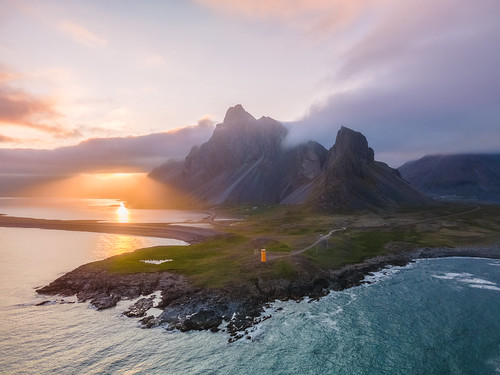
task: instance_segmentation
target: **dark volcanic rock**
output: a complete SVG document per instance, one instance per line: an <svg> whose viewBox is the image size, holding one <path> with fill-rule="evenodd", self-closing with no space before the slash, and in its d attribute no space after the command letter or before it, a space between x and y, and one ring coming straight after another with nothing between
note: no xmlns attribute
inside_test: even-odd
<svg viewBox="0 0 500 375"><path fill-rule="evenodd" d="M93 298L91 300L91 304L97 308L98 310L102 310L110 308L116 306L116 304L120 301L121 297L120 295L112 294L108 295L104 294L98 294Z"/></svg>
<svg viewBox="0 0 500 375"><path fill-rule="evenodd" d="M150 328L158 326L160 323L153 315L149 315L142 319L140 321L144 328Z"/></svg>
<svg viewBox="0 0 500 375"><path fill-rule="evenodd" d="M120 274L110 273L103 269L96 268L91 263L82 266L66 274L44 287L37 290L39 294L68 296L75 295L81 301L85 301L89 300L91 304L100 309L104 309L112 307L121 299L131 299L136 298L142 295L148 295L157 290L167 291L175 295L187 293L192 289L186 278L180 275L164 272L159 272L132 274ZM162 294L162 298L168 298L168 295Z"/></svg>
<svg viewBox="0 0 500 375"><path fill-rule="evenodd" d="M158 318L148 316L140 320L145 328L165 325L169 330L176 329L181 331L198 330L218 331L221 324L226 321L226 331L230 336L230 343L246 336L249 328L271 317L270 315L262 316L263 306L277 299L301 301L305 295L315 299L328 294L329 290L341 290L362 284L364 276L390 265L404 266L413 259L458 256L500 258L500 247L491 249L436 249L426 248L401 253L375 257L359 264L346 266L339 270L330 271L308 268L306 263L301 272L294 280L259 280L254 284L236 284L219 289L193 288L183 276L166 273L143 273L124 275L109 273L103 270L97 271L91 264L83 266L61 277L46 287L36 290L42 294L78 295L81 299L90 299L90 303L101 309L113 307L119 299L135 298L143 294L150 294L154 290L162 290L164 310ZM135 311L130 316L141 316L141 312L152 305L152 299L141 298L129 312ZM301 257L303 263L307 261Z"/></svg>
<svg viewBox="0 0 500 375"><path fill-rule="evenodd" d="M437 197L448 199L482 200L487 201L500 202L500 154L464 154L460 155L436 155L426 156L416 161L409 162L400 167L399 170L404 178L418 190L432 197Z"/></svg>
<svg viewBox="0 0 500 375"><path fill-rule="evenodd" d="M147 310L148 310L153 307L153 298L140 298L137 302L130 306L128 310L124 312L124 316L125 315L129 317L144 317L146 314Z"/></svg>
<svg viewBox="0 0 500 375"><path fill-rule="evenodd" d="M217 329L218 326L222 323L223 319L217 311L211 310L200 310L184 319L180 326L181 331Z"/></svg>
<svg viewBox="0 0 500 375"><path fill-rule="evenodd" d="M315 195L312 200L314 204L321 208L328 209L349 209L384 208L405 205L420 205L431 204L430 200L416 191L405 181L401 177L398 171L389 167L384 163L374 161L374 151L369 147L366 138L360 133L342 126L338 132L335 144L328 152L325 170L315 188Z"/></svg>

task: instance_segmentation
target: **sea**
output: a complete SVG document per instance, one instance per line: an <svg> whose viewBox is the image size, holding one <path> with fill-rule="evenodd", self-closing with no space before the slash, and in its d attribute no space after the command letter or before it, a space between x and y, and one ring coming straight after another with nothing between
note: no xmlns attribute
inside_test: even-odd
<svg viewBox="0 0 500 375"><path fill-rule="evenodd" d="M34 290L82 264L141 247L183 243L176 240L107 234L21 228L0 228L0 374L393 374L500 374L500 260L461 258L420 260L403 267L391 267L367 277L365 284L339 292L333 292L318 301L276 301L265 310L271 317L249 332L249 337L230 344L226 333L167 331L161 327L143 330L136 319L121 315L131 301L123 301L115 308L99 311L84 303L78 303L75 298L38 296ZM29 200L0 199L0 212L16 216L78 218L112 220L120 202L109 200L55 200L31 206ZM157 210L153 212L131 212L128 218L154 219L166 222L194 222L207 213ZM48 300L53 302L37 305Z"/></svg>

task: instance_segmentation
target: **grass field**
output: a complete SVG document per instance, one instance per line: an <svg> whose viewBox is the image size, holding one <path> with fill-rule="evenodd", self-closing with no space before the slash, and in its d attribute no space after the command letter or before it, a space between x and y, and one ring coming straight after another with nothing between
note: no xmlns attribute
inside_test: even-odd
<svg viewBox="0 0 500 375"><path fill-rule="evenodd" d="M224 214L244 219L231 225L214 224L223 234L204 242L188 246L167 246L142 249L94 263L96 267L103 267L112 272L127 273L169 271L181 273L191 278L197 286L220 287L237 279L251 282L259 278L277 278L292 279L301 272L302 264L312 267L334 269L378 255L402 251L420 247L441 247L486 246L500 242L500 206L479 206L460 204L445 204L434 207L375 213L337 214L318 213L296 206L280 206L257 208L240 207L227 210ZM306 248L331 230L342 227L346 228L298 255L287 256L289 253ZM270 261L264 264L260 262L260 248L266 248ZM162 260L173 259L158 265L145 263L140 260Z"/></svg>

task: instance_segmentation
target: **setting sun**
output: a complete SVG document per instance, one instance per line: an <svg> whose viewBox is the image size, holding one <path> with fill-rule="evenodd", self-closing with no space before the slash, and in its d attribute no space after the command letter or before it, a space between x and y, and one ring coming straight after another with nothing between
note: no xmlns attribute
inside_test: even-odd
<svg viewBox="0 0 500 375"><path fill-rule="evenodd" d="M118 221L124 223L129 222L129 212L127 208L125 206L123 202L120 202L120 206L118 207L116 212L117 214Z"/></svg>

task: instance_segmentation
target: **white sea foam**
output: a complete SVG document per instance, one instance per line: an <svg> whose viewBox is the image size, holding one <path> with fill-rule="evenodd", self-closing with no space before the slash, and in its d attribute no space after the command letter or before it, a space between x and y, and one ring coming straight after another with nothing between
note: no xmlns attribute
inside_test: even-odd
<svg viewBox="0 0 500 375"><path fill-rule="evenodd" d="M244 332L246 332L241 339L234 343L238 345L252 342L257 341L262 337L267 330L268 325L271 321L271 319L265 319L259 323L251 326ZM283 310L278 310L278 308L282 306L288 302L276 301L263 308L263 313L261 314L261 318L283 314ZM222 322L218 329L223 329L227 322ZM237 314L235 313L232 318L233 321ZM283 324L288 325L286 322Z"/></svg>
<svg viewBox="0 0 500 375"><path fill-rule="evenodd" d="M500 287L493 285L489 285L475 284L471 284L468 286L475 288L491 290L496 291L500 291Z"/></svg>
<svg viewBox="0 0 500 375"><path fill-rule="evenodd" d="M160 290L153 292L150 296L154 298L153 301L153 308L156 308L161 301L162 299L161 297L162 291Z"/></svg>
<svg viewBox="0 0 500 375"><path fill-rule="evenodd" d="M488 361L488 363L492 365L495 369L495 372L500 374L500 355L499 357L493 358Z"/></svg>
<svg viewBox="0 0 500 375"><path fill-rule="evenodd" d="M451 280L466 284L470 287L481 289L486 289L491 290L500 291L500 289L495 282L491 282L491 281L475 277L469 273L446 273L443 275L433 275L431 276L438 279L447 280Z"/></svg>
<svg viewBox="0 0 500 375"><path fill-rule="evenodd" d="M394 275L400 272L404 267L394 266L387 266L387 267L379 271L370 273L371 274L366 275L362 281L366 283L366 284L370 284L375 283L386 278Z"/></svg>
<svg viewBox="0 0 500 375"><path fill-rule="evenodd" d="M122 312L127 310L136 303L139 299L144 298L153 298L153 305L150 309L146 310L146 315L152 315L157 318L163 311L162 309L158 308L158 305L161 301L161 290L157 290L148 295L142 295L138 297L131 299L124 299L118 302L115 308L119 313L121 317Z"/></svg>
<svg viewBox="0 0 500 375"><path fill-rule="evenodd" d="M466 282L472 284L489 285L496 285L496 283L487 280L476 278L472 278L465 281Z"/></svg>
<svg viewBox="0 0 500 375"><path fill-rule="evenodd" d="M446 273L443 275L432 275L432 277L445 280L456 280L460 281L465 280L473 276L472 274L468 273Z"/></svg>
<svg viewBox="0 0 500 375"><path fill-rule="evenodd" d="M340 329L338 325L338 320L335 320L330 317L321 320L321 323L327 327L327 328L332 329L338 332L340 331Z"/></svg>

